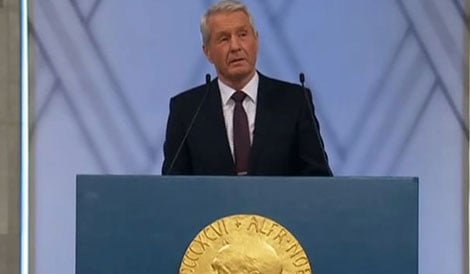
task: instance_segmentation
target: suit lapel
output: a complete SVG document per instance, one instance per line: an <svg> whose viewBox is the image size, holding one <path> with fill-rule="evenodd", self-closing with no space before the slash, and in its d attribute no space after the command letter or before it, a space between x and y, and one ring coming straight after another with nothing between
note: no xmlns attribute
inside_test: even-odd
<svg viewBox="0 0 470 274"><path fill-rule="evenodd" d="M272 88L269 82L269 80L258 72L259 76L259 82L257 100L255 123L255 127L253 137L253 142L251 151L250 156L250 170L255 171L254 169L257 165L260 153L263 151L266 146L266 140L268 139L270 126L274 125L271 120L273 116L271 114L272 108L270 104L271 100L271 92L270 92Z"/></svg>
<svg viewBox="0 0 470 274"><path fill-rule="evenodd" d="M228 140L224 117L222 106L222 101L217 79L212 81L211 86L210 96L208 98L208 102L207 107L208 113L207 117L209 122L209 132L206 133L210 136L215 136L211 145L214 151L219 151L223 154L214 161L223 161L224 165L229 166L234 170L234 164Z"/></svg>

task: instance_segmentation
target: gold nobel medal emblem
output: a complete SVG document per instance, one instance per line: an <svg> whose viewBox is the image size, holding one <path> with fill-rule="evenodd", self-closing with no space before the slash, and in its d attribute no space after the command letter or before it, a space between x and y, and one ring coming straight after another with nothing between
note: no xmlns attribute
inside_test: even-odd
<svg viewBox="0 0 470 274"><path fill-rule="evenodd" d="M219 219L206 227L199 233L191 243L185 253L180 268L180 274L281 274L302 274L313 273L308 257L297 239L285 228L271 219L256 215L234 215Z"/></svg>

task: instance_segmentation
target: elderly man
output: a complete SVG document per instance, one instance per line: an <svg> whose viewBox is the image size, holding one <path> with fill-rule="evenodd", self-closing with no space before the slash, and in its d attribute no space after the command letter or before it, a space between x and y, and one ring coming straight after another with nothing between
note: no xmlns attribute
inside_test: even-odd
<svg viewBox="0 0 470 274"><path fill-rule="evenodd" d="M214 65L218 78L204 85L188 90L171 99L164 151L165 158L162 170L163 175L216 175L313 176L332 176L327 157L320 134L318 122L313 113L313 104L305 96L306 90L297 85L266 77L256 70L256 64L259 46L258 34L251 14L246 6L240 2L229 0L216 3L206 12L201 21L201 29L204 53L209 61Z"/></svg>

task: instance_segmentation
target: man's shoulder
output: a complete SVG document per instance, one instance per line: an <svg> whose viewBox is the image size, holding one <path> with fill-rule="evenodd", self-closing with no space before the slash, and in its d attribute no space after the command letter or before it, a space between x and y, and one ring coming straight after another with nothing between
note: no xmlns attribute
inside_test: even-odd
<svg viewBox="0 0 470 274"><path fill-rule="evenodd" d="M172 96L172 101L179 102L192 101L202 97L206 91L207 90L207 86L208 85L204 84L189 89L182 92L181 92L173 97Z"/></svg>
<svg viewBox="0 0 470 274"><path fill-rule="evenodd" d="M298 84L278 79L266 76L260 74L260 88L266 91L270 94L284 98L296 98L296 100L303 97L304 92L302 86Z"/></svg>
<svg viewBox="0 0 470 274"><path fill-rule="evenodd" d="M282 89L288 89L301 90L302 88L299 84L290 82L283 80L267 76L260 73L260 82L264 84L265 85Z"/></svg>

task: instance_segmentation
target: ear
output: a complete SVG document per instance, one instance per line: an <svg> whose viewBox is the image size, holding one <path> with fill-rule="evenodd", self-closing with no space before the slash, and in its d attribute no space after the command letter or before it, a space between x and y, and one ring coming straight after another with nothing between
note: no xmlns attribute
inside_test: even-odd
<svg viewBox="0 0 470 274"><path fill-rule="evenodd" d="M204 53L206 57L210 63L213 63L210 53L209 47L205 45L203 45L202 48Z"/></svg>
<svg viewBox="0 0 470 274"><path fill-rule="evenodd" d="M255 32L254 33L256 43L257 51L259 51L259 42L260 44L259 36L259 32L257 31Z"/></svg>

